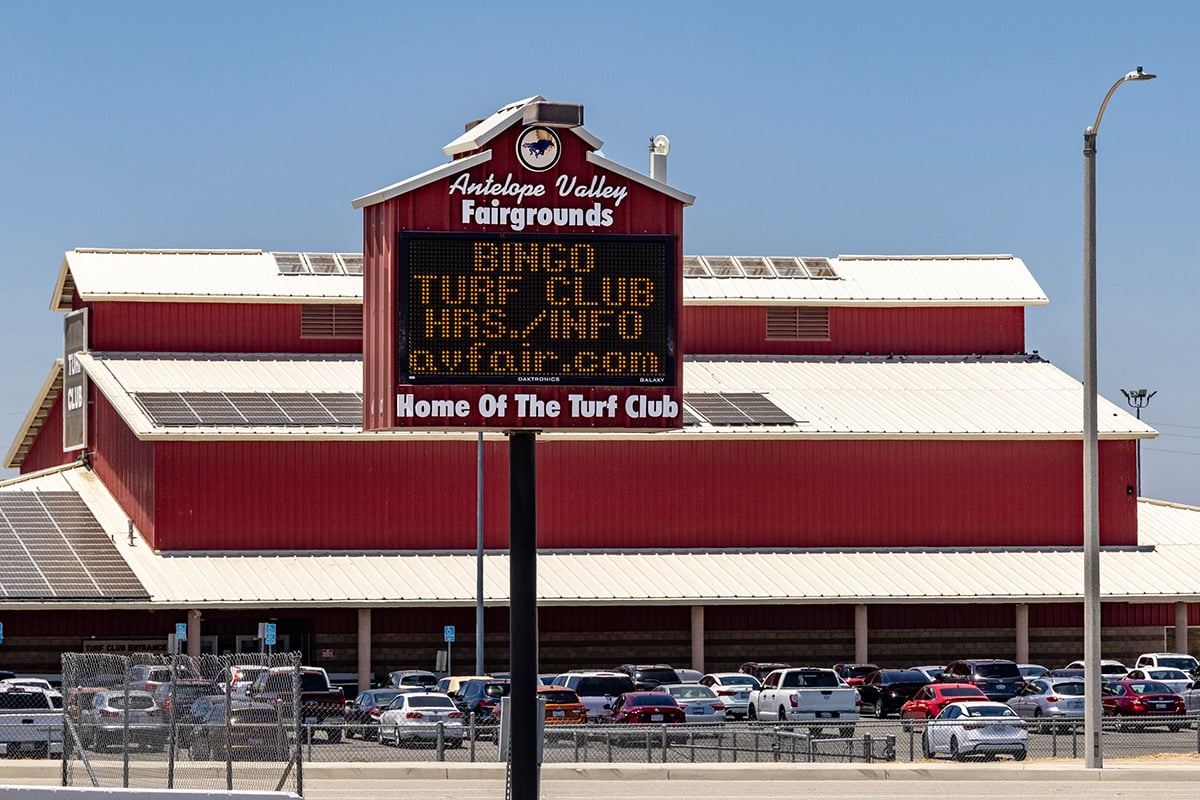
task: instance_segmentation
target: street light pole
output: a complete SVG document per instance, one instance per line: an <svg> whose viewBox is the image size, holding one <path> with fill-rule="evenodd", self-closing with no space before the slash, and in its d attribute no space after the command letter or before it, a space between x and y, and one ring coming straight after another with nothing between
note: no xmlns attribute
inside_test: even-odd
<svg viewBox="0 0 1200 800"><path fill-rule="evenodd" d="M1137 68L1114 83L1104 98L1094 124L1084 131L1084 296L1083 319L1084 349L1083 357L1084 385L1083 499L1084 571L1085 750L1085 768L1102 768L1100 672L1101 642L1100 545L1098 479L1097 360L1096 221L1095 170L1096 138L1105 108L1116 89L1124 82L1147 80L1157 77Z"/></svg>
<svg viewBox="0 0 1200 800"><path fill-rule="evenodd" d="M1148 406L1150 400L1158 391L1150 391L1143 388L1141 389L1121 390L1126 399L1129 406L1135 409L1137 418L1140 422L1140 414L1142 409ZM1136 441L1137 494L1138 498L1142 498L1142 467L1140 455L1141 438Z"/></svg>

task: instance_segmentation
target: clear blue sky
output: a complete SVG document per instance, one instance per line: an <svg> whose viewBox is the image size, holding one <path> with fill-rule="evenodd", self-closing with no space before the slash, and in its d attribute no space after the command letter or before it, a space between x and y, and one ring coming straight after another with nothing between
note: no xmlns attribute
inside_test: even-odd
<svg viewBox="0 0 1200 800"><path fill-rule="evenodd" d="M4 248L0 401L0 443L6 449L61 345L61 317L47 309L63 252L79 246L358 251L362 226L350 199L444 162L440 148L470 120L529 94L584 104L588 129L605 141L606 156L644 171L649 137L663 132L672 139L669 182L698 197L685 216L686 252L711 254L1012 253L1023 258L1052 301L1027 313L1028 345L1077 378L1081 375L1082 134L1114 79L1140 64L1160 79L1121 87L1108 107L1098 140L1101 394L1122 405L1121 387L1158 390L1144 418L1163 434L1143 448L1145 496L1200 505L1200 385L1195 348L1200 336L1196 125L1200 109L1200 4L1191 2L793 3L647 3L455 4L372 2L47 3L7 5L0 15L0 240Z"/></svg>

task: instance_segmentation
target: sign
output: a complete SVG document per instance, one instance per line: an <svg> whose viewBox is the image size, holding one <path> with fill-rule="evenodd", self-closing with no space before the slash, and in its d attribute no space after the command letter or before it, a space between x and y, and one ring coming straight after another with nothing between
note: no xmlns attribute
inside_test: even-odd
<svg viewBox="0 0 1200 800"><path fill-rule="evenodd" d="M674 237L546 234L422 233L401 233L398 251L398 422L409 426L514 427L678 427L681 423L677 371L677 323L676 241ZM478 387L472 390L447 391L445 387ZM637 389L642 391L606 391L609 387Z"/></svg>
<svg viewBox="0 0 1200 800"><path fill-rule="evenodd" d="M4 624L0 623L0 643L4 642L3 641L3 625Z"/></svg>
<svg viewBox="0 0 1200 800"><path fill-rule="evenodd" d="M87 377L76 355L88 349L88 312L86 308L67 313L64 320L63 428L63 452L87 448L87 400L88 390Z"/></svg>
<svg viewBox="0 0 1200 800"><path fill-rule="evenodd" d="M263 635L262 637L266 645L273 646L277 644L277 628L276 623L264 623L263 628Z"/></svg>
<svg viewBox="0 0 1200 800"><path fill-rule="evenodd" d="M321 649L321 658L333 658L334 654L334 649Z"/></svg>
<svg viewBox="0 0 1200 800"><path fill-rule="evenodd" d="M452 643L455 641L456 631L455 626L449 625L444 626L444 641L448 643Z"/></svg>
<svg viewBox="0 0 1200 800"><path fill-rule="evenodd" d="M185 641L187 638L187 623L175 623L175 638L179 641Z"/></svg>

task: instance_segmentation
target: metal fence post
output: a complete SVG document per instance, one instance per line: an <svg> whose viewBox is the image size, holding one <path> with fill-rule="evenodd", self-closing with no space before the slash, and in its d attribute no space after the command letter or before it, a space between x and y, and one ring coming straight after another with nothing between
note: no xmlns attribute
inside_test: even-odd
<svg viewBox="0 0 1200 800"><path fill-rule="evenodd" d="M178 654L173 652L170 656L170 673L169 710L167 715L168 735L168 766L167 789L174 789L175 754L178 741L176 726L176 687L178 675ZM128 715L128 705L125 713Z"/></svg>
<svg viewBox="0 0 1200 800"><path fill-rule="evenodd" d="M469 762L475 763L476 733L476 716L475 712L468 712L468 734L470 739L469 752ZM499 734L497 731L497 745L499 740Z"/></svg>
<svg viewBox="0 0 1200 800"><path fill-rule="evenodd" d="M125 658L125 678L123 690L124 704L122 733L123 769L123 788L129 788L129 699L130 683L132 679L129 660Z"/></svg>
<svg viewBox="0 0 1200 800"><path fill-rule="evenodd" d="M226 791L233 791L232 748L232 691L233 683L232 660L225 665L225 692L224 702L225 706L224 721L225 754L226 766Z"/></svg>
<svg viewBox="0 0 1200 800"><path fill-rule="evenodd" d="M301 708L300 697L301 693L300 668L300 655L295 653L291 659L292 673L292 695L291 699L294 733L296 743L295 762L297 786L297 794L303 796L303 744ZM311 742L310 744L310 758L311 756Z"/></svg>
<svg viewBox="0 0 1200 800"><path fill-rule="evenodd" d="M872 737L870 733L865 733L863 736L863 741L864 759L866 763L873 763Z"/></svg>
<svg viewBox="0 0 1200 800"><path fill-rule="evenodd" d="M436 760L442 763L445 759L444 722L439 720L436 724Z"/></svg>

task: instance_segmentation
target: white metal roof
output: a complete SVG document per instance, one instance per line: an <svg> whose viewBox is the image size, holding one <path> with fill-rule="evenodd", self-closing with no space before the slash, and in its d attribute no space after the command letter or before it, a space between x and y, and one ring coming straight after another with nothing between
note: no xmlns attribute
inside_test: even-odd
<svg viewBox="0 0 1200 800"><path fill-rule="evenodd" d="M1021 259L1010 256L932 256L842 256L830 262L838 278L776 277L684 277L685 305L943 306L1037 306L1049 302ZM86 300L247 302L299 302L362 303L362 276L282 274L273 254L255 250L168 251L164 250L112 250L80 248L65 253L51 303L52 310L70 311L73 288ZM487 161L492 155L488 151L440 166L355 201L356 207L373 204ZM590 161L689 204L694 197L591 153Z"/></svg>
<svg viewBox="0 0 1200 800"><path fill-rule="evenodd" d="M705 423L658 435L672 437L737 436L741 437L898 438L1079 438L1082 434L1082 386L1050 363L1034 357L971 357L952 360L928 357L707 357L686 358L683 377L686 393L761 393L797 421L795 425L728 426ZM325 392L362 393L362 363L359 356L108 354L81 355L84 369L138 436L142 438L284 436L378 436L343 427L299 430L282 427L160 427L147 417L130 395L140 392ZM1099 431L1102 438L1151 438L1155 430L1101 397L1099 408ZM588 436L593 434L547 433L554 436Z"/></svg>
<svg viewBox="0 0 1200 800"><path fill-rule="evenodd" d="M1083 555L1080 548L932 549L627 552L544 552L539 555L539 603L546 605L612 604L691 605L870 603L1079 602L1082 594ZM474 553L208 553L154 554L138 536L128 545L126 517L93 472L77 467L0 483L0 491L76 490L120 545L118 549L152 597L148 605L192 608L274 606L282 604L353 606L439 605L466 606L474 604L476 575ZM1171 602L1200 600L1200 509L1142 500L1139 504L1141 545L1135 548L1101 548L1102 594L1106 601ZM492 552L485 557L485 603L507 604L508 557Z"/></svg>
<svg viewBox="0 0 1200 800"><path fill-rule="evenodd" d="M71 311L71 288L76 289L84 300L137 301L275 302L362 303L362 276L332 275L281 274L274 255L257 250L130 250L78 248L65 254L51 302L51 310Z"/></svg>
<svg viewBox="0 0 1200 800"><path fill-rule="evenodd" d="M756 305L773 304L835 306L839 305L870 306L959 306L963 305L1034 306L1048 304L1048 299L1021 259L1009 255L842 256L830 262L838 278L820 278L684 277L685 303L696 305Z"/></svg>

